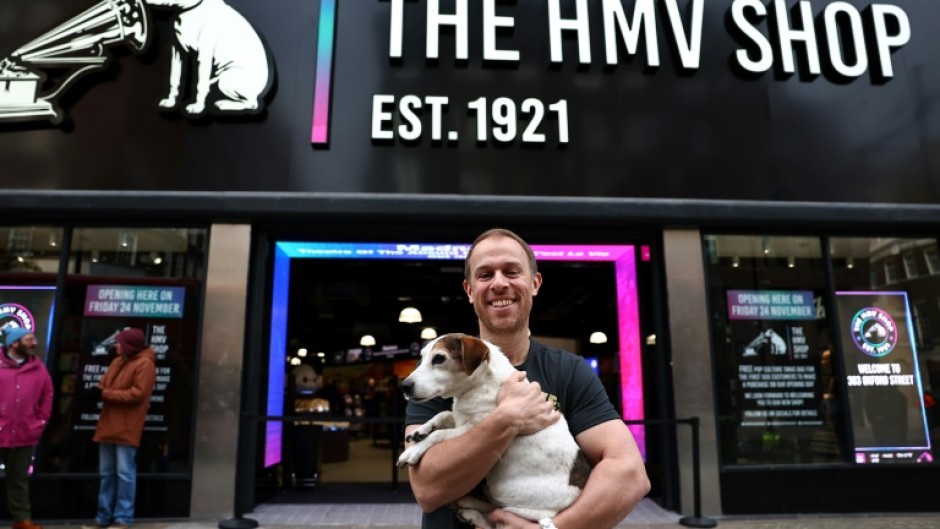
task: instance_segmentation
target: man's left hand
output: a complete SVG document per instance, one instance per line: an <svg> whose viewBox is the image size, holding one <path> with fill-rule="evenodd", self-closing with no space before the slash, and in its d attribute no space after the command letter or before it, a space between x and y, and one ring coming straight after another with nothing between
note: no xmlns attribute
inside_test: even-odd
<svg viewBox="0 0 940 529"><path fill-rule="evenodd" d="M518 516L502 509L496 509L488 515L490 522L500 529L538 529L539 525L536 523Z"/></svg>

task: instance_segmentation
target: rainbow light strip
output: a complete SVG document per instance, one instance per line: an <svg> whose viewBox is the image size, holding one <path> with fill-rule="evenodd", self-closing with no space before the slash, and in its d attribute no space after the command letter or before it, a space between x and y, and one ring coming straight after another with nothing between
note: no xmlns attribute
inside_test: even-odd
<svg viewBox="0 0 940 529"><path fill-rule="evenodd" d="M266 414L272 416L281 416L284 411L285 370L287 345L286 341L290 270L290 257L278 246L275 250L274 275L271 309L271 320L269 344L269 359ZM264 454L265 468L280 463L282 459L282 446L283 424L278 421L268 421L265 425L265 441Z"/></svg>
<svg viewBox="0 0 940 529"><path fill-rule="evenodd" d="M267 415L277 416L283 413L284 366L286 361L288 293L291 259L401 259L424 260L463 260L470 245L455 244L333 243L280 241L276 243L269 350L268 396ZM634 245L532 245L538 261L587 262L614 262L617 300L621 394L623 418L629 420L640 420L644 418L644 404L635 251ZM281 423L269 422L266 430L265 467L281 462ZM629 425L644 459L646 455L645 428L641 425Z"/></svg>
<svg viewBox="0 0 940 529"><path fill-rule="evenodd" d="M336 0L320 0L320 10L318 28L314 98L312 120L311 143L315 145L326 145L329 141L329 118L331 99L332 71L335 38L336 16Z"/></svg>

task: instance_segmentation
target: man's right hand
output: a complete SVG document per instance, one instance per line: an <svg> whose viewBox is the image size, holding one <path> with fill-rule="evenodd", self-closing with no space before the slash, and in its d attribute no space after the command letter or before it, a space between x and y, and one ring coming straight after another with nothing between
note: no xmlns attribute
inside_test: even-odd
<svg viewBox="0 0 940 529"><path fill-rule="evenodd" d="M537 382L530 382L526 380L525 373L521 371L513 374L504 381L497 395L497 411L510 421L511 427L517 431L517 435L528 435L539 431L558 421L561 416L559 412L555 411L553 403L547 399L540 386Z"/></svg>

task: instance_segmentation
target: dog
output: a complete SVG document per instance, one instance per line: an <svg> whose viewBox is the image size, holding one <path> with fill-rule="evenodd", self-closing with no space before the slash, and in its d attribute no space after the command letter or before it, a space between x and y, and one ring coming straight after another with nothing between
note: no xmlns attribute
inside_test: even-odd
<svg viewBox="0 0 940 529"><path fill-rule="evenodd" d="M217 111L228 113L250 113L260 109L260 100L269 85L269 61L267 52L259 36L245 18L222 0L145 0L149 5L182 9L173 20L175 39L173 43L168 95L158 103L162 110L176 109L179 98L184 58L195 57L193 72L195 92L191 103L185 106L184 113L191 116L200 116L205 112L207 100L213 85L217 87L217 97L213 103Z"/></svg>
<svg viewBox="0 0 940 529"><path fill-rule="evenodd" d="M430 342L422 349L420 364L402 383L402 391L408 399L420 402L436 397L454 398L452 410L441 412L407 436L406 441L415 443L406 449L398 459L398 466L416 465L431 446L464 433L495 410L497 394L502 384L516 369L498 347L481 339L461 334L446 334ZM532 521L550 518L569 505L579 496L590 472L590 465L569 431L567 422L563 417L552 425L534 434L515 437L500 460L485 477L484 493L489 501L468 496L457 501L457 512L460 519L486 529L494 529L484 515L497 507Z"/></svg>

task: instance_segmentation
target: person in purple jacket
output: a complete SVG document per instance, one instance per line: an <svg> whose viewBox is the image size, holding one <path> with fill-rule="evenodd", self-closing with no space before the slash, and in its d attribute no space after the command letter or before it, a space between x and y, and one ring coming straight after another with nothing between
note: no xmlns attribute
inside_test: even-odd
<svg viewBox="0 0 940 529"><path fill-rule="evenodd" d="M23 328L13 328L5 331L2 339L4 348L0 356L0 461L5 464L8 509L13 520L12 529L43 529L32 521L28 484L28 473L34 448L39 441L52 411L53 391L51 378L43 361L31 354L37 344L35 334Z"/></svg>

